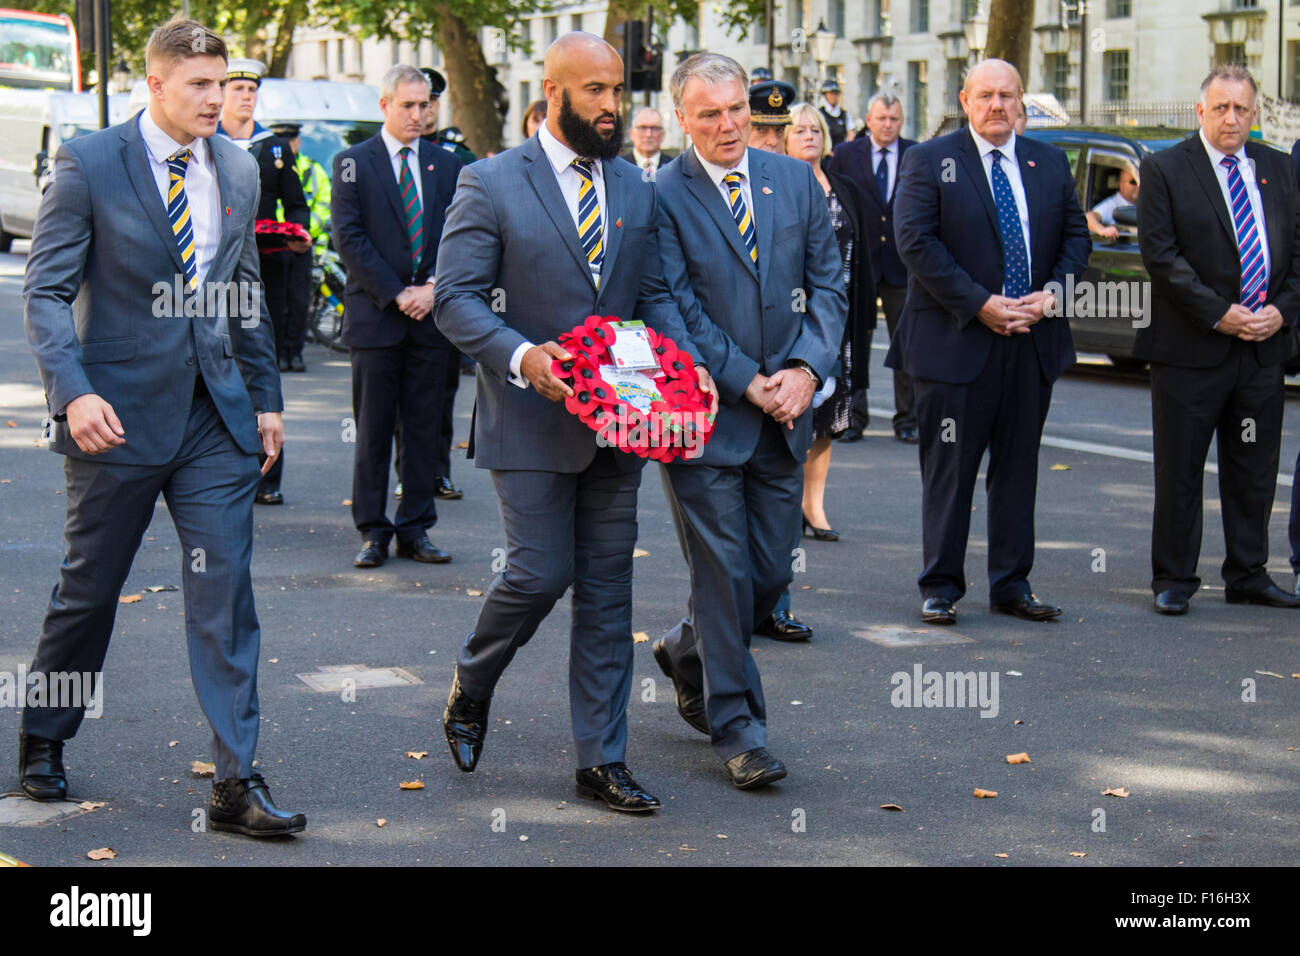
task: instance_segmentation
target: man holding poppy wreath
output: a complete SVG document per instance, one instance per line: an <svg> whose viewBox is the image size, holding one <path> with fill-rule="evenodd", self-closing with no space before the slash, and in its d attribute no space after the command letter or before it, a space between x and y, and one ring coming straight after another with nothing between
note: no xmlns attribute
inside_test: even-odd
<svg viewBox="0 0 1300 956"><path fill-rule="evenodd" d="M563 404L574 391L552 372L552 363L572 358L555 340L593 314L640 320L700 361L659 272L655 194L634 166L617 157L623 138L618 104L624 75L622 59L599 37L575 31L557 40L546 52L544 87L548 107L546 123L525 144L464 168L444 227L436 281L435 322L455 346L479 362L472 452L477 467L491 469L507 539L507 567L488 587L479 617L460 654L443 722L451 755L461 771L473 771L482 752L492 695L503 671L570 585L573 589L570 659L570 709L576 748L578 793L620 811L653 812L661 803L636 784L624 762L632 671L631 602L632 555L637 535L636 502L644 458L598 444L597 435ZM699 369L700 387L711 390L708 372Z"/></svg>

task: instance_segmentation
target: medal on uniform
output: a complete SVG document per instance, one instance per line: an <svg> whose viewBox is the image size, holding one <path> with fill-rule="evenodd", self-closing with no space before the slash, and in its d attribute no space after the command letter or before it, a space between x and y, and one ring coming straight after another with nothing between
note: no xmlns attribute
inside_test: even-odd
<svg viewBox="0 0 1300 956"><path fill-rule="evenodd" d="M283 161L281 157L282 151L282 147L278 145L272 145L271 149L274 157L274 164L277 169L282 169L284 165Z"/></svg>

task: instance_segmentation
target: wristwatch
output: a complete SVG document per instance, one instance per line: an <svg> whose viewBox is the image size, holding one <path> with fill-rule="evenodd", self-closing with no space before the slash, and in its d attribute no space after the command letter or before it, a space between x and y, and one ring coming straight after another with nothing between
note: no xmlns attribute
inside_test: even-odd
<svg viewBox="0 0 1300 956"><path fill-rule="evenodd" d="M822 386L823 382L811 365L804 361L799 359L791 359L786 362L786 368L796 368L801 370L810 376L814 384L815 390L820 390Z"/></svg>

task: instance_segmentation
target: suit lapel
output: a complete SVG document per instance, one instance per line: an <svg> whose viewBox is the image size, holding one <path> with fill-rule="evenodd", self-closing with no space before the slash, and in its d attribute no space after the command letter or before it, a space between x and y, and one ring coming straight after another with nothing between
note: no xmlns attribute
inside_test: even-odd
<svg viewBox="0 0 1300 956"><path fill-rule="evenodd" d="M382 136L378 134L372 138L370 156L375 175L390 203L399 223L403 225L403 233L406 220L390 156Z"/></svg>
<svg viewBox="0 0 1300 956"><path fill-rule="evenodd" d="M609 287L609 278L612 274L613 264L618 253L622 238L621 215L626 206L622 171L618 169L617 160L602 160L600 164L604 182L605 194L604 227L602 231L602 239L604 246L604 254L601 271L602 279L599 292L601 297Z"/></svg>
<svg viewBox="0 0 1300 956"><path fill-rule="evenodd" d="M1040 191L1040 178L1037 174L1037 167L1027 155L1027 150L1024 148L1026 141L1023 137L1017 137L1016 157L1022 184L1025 194L1029 225L1029 233L1031 264L1034 259L1033 245L1040 234L1039 228L1042 206Z"/></svg>
<svg viewBox="0 0 1300 956"><path fill-rule="evenodd" d="M981 157L968 128L958 132L958 151L960 160L967 174L976 185L976 191L982 202L995 236L1000 238L1001 232L999 221L988 179L983 167Z"/></svg>
<svg viewBox="0 0 1300 956"><path fill-rule="evenodd" d="M445 205L439 200L437 166L439 149L421 138L418 142L418 156L423 198L423 230L424 246L422 263L429 261L430 255L436 255L437 242L434 237L441 234L441 219L445 212Z"/></svg>
<svg viewBox="0 0 1300 956"><path fill-rule="evenodd" d="M735 253L757 281L758 275L756 268L745 247L736 222L723 196L702 165L692 147L679 159L688 189L702 205Z"/></svg>
<svg viewBox="0 0 1300 956"><path fill-rule="evenodd" d="M141 203L160 238L168 250L179 273L184 274L183 260L151 167L151 160L139 129L139 113L135 118L127 123L122 131L123 147L123 160L133 187Z"/></svg>
<svg viewBox="0 0 1300 956"><path fill-rule="evenodd" d="M234 229L231 216L224 215L224 211L231 203L229 184L228 168L224 152L227 145L231 148L240 148L224 142L217 143L219 133L207 139L208 146L218 185L220 200L219 216L220 222L220 238L214 262L218 260L227 247L228 243L234 239Z"/></svg>
<svg viewBox="0 0 1300 956"><path fill-rule="evenodd" d="M1187 138L1185 148L1188 161L1218 218L1229 240L1233 251L1237 249L1236 231L1232 221L1217 178L1209 157L1198 135Z"/></svg>
<svg viewBox="0 0 1300 956"><path fill-rule="evenodd" d="M538 137L534 136L523 146L523 157L528 163L525 169L525 174L545 210L570 253L594 289L590 266L578 240L577 229L549 160Z"/></svg>
<svg viewBox="0 0 1300 956"><path fill-rule="evenodd" d="M750 150L751 193L753 199L757 241L759 275L765 267L770 275L772 271L769 265L774 231L775 194L773 189L771 174L766 162L759 151ZM739 236L739 230L733 223L733 231Z"/></svg>
<svg viewBox="0 0 1300 956"><path fill-rule="evenodd" d="M1276 289L1272 278L1286 272L1289 266L1288 262L1278 262L1279 251L1287 247L1287 238L1282 227L1285 220L1282 207L1278 203L1277 185L1268 181L1256 159L1256 182L1260 196L1261 208L1265 221L1265 232L1269 246L1269 287ZM1254 159L1252 144L1248 143L1246 149L1248 157Z"/></svg>

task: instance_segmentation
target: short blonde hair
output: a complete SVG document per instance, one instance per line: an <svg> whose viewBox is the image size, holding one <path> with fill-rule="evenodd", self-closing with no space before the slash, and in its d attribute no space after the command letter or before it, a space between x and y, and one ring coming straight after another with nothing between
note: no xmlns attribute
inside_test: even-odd
<svg viewBox="0 0 1300 956"><path fill-rule="evenodd" d="M831 155L832 149L831 135L824 117L818 108L807 102L801 102L790 106L790 123L785 129L785 140L788 154L788 138L795 126L806 115L811 115L819 127L822 135L822 158Z"/></svg>
<svg viewBox="0 0 1300 956"><path fill-rule="evenodd" d="M146 51L146 71L158 74L166 73L180 60L195 56L206 55L219 57L224 61L228 61L228 51L224 40L212 30L195 20L183 18L177 15L153 30L147 42Z"/></svg>

